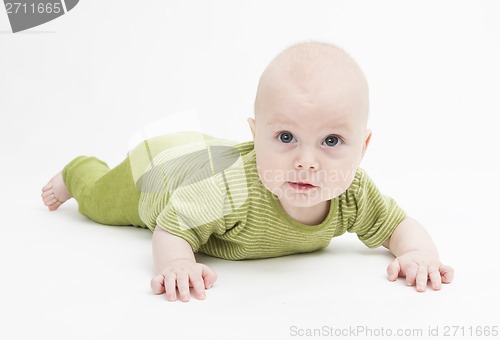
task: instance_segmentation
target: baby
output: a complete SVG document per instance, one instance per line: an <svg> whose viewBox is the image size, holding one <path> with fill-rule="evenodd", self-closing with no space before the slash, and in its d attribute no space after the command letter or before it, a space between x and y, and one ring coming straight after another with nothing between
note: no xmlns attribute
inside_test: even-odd
<svg viewBox="0 0 500 340"><path fill-rule="evenodd" d="M152 243L156 271L150 286L155 294L165 293L168 301L183 300L190 300L190 286L197 299L205 299L205 291L216 282L216 273L206 265L196 262L194 252L200 251L209 255L231 260L265 258L313 251L326 247L332 238L353 231L366 246L373 248L383 245L396 257L387 268L389 281L395 281L398 276L405 277L408 285L423 293L429 281L434 290L439 290L442 283L451 283L454 270L440 262L438 252L431 238L419 222L407 216L394 200L381 194L366 173L359 166L370 141L371 132L367 127L369 106L367 82L361 69L347 53L334 45L316 42L293 45L274 58L264 71L259 81L255 103L255 117L248 119L254 142L236 143L192 132L162 136L146 140L131 151L125 161L112 169L96 158L81 156L73 160L42 189L42 199L51 212L73 196L78 201L80 213L99 223L114 225L133 225L148 228L153 231Z"/></svg>

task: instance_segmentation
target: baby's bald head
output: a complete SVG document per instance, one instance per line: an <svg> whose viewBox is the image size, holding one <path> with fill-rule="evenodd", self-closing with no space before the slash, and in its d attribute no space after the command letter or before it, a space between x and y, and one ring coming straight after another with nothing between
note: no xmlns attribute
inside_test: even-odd
<svg viewBox="0 0 500 340"><path fill-rule="evenodd" d="M346 52L334 45L320 42L306 42L291 46L276 56L265 69L259 81L254 109L256 117L273 109L273 103L281 97L291 86L299 93L303 93L305 101L324 100L346 109L359 116L358 118L366 125L368 113L368 86L364 75L360 67Z"/></svg>

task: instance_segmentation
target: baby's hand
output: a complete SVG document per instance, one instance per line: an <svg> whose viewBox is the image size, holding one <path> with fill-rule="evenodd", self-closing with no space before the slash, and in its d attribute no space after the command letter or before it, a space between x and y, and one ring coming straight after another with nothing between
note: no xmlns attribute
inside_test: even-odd
<svg viewBox="0 0 500 340"><path fill-rule="evenodd" d="M426 290L427 282L429 279L433 289L438 291L441 287L441 283L449 283L453 280L454 272L453 268L449 266L443 265L435 255L431 253L422 251L409 251L394 259L394 261L387 267L388 279L391 281L395 281L398 276L405 277L407 285L412 286L416 286L417 291L422 292Z"/></svg>
<svg viewBox="0 0 500 340"><path fill-rule="evenodd" d="M190 287L193 287L196 297L201 300L205 298L205 289L209 289L217 279L216 273L206 265L197 263L191 260L185 259L180 259L169 262L151 281L151 288L155 294L161 294L165 292L168 301L176 301L176 286L179 292L180 300L185 302L189 301L190 295Z"/></svg>

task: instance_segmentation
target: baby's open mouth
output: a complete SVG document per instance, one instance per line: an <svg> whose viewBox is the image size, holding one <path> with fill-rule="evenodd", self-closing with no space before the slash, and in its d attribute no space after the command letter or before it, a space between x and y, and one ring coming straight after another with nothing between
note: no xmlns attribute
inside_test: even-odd
<svg viewBox="0 0 500 340"><path fill-rule="evenodd" d="M293 188L297 190L299 190L306 191L312 189L317 187L313 185L308 183L296 182L288 182L289 185Z"/></svg>

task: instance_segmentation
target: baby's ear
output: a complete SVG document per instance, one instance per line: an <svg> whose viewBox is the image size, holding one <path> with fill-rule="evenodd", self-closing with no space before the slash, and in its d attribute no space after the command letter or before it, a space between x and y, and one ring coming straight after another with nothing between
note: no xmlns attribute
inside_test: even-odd
<svg viewBox="0 0 500 340"><path fill-rule="evenodd" d="M251 118L248 118L247 121L251 130L254 141L255 139L255 119Z"/></svg>
<svg viewBox="0 0 500 340"><path fill-rule="evenodd" d="M365 133L364 143L362 153L362 158L363 158L370 141L371 140L372 132L370 129L367 129Z"/></svg>

